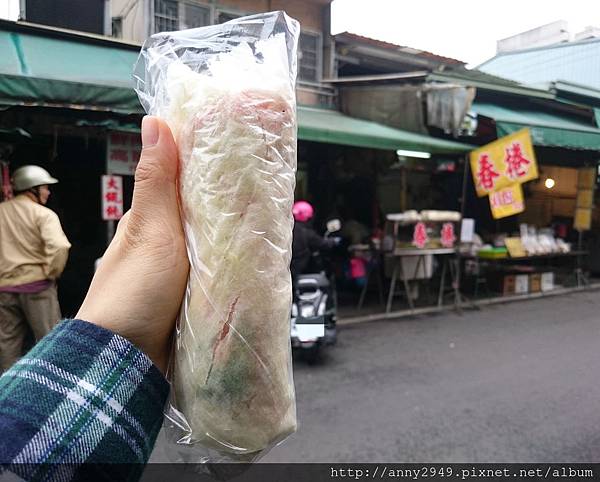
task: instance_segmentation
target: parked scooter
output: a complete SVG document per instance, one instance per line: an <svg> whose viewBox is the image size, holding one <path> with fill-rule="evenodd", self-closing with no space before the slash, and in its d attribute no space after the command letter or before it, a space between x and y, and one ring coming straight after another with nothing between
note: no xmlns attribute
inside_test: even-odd
<svg viewBox="0 0 600 482"><path fill-rule="evenodd" d="M319 359L324 348L335 344L337 340L336 324L337 320L337 295L334 276L324 253L313 253L313 263L318 269L313 273L299 275L294 289L291 319L291 341L293 350L301 353L310 364L314 363ZM336 219L328 222L325 237L329 237L341 229L341 222Z"/></svg>

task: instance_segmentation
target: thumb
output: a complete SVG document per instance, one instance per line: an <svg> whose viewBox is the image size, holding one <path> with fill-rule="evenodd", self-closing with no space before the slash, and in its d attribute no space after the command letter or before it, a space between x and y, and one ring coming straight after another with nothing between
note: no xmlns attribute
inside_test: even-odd
<svg viewBox="0 0 600 482"><path fill-rule="evenodd" d="M153 116L145 116L142 121L141 133L142 141L142 150L139 162L135 172L135 180L132 204L132 215L143 220L149 220L163 213L171 213L178 210L177 199L176 182L178 170L178 155L176 145L169 127L163 120Z"/></svg>

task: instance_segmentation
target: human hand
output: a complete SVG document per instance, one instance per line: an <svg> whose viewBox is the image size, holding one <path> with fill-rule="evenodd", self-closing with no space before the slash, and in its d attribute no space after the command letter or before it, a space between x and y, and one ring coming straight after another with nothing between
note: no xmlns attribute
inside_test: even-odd
<svg viewBox="0 0 600 482"><path fill-rule="evenodd" d="M179 212L176 183L178 172L178 154L171 131L165 122L155 117L145 116L142 122L142 151L136 171L132 207L120 221L114 238L110 244L95 274L85 299L76 317L108 329L126 338L148 355L164 374L168 363L171 337L186 287L189 268L181 219Z"/></svg>

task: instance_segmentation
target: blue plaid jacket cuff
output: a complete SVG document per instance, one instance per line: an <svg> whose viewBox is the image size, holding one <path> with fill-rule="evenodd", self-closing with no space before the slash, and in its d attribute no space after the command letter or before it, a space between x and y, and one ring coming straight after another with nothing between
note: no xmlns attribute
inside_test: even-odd
<svg viewBox="0 0 600 482"><path fill-rule="evenodd" d="M150 455L163 420L163 408L169 392L169 385L164 377L147 356L122 337L90 323L79 320L64 320L24 357L0 378L0 464L25 480L76 480L83 464L121 464L112 467L117 473L107 474L107 480L137 480Z"/></svg>

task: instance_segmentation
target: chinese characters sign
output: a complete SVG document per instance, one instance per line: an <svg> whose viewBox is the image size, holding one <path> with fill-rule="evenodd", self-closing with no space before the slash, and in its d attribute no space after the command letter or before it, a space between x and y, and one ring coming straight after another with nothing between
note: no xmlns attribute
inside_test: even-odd
<svg viewBox="0 0 600 482"><path fill-rule="evenodd" d="M426 225L422 222L418 222L414 227L413 238L413 244L418 248L423 249L426 245L429 240L427 233Z"/></svg>
<svg viewBox="0 0 600 482"><path fill-rule="evenodd" d="M443 247L448 248L453 248L456 238L454 231L454 225L451 223L444 223L441 229L440 238L441 236L441 243Z"/></svg>
<svg viewBox="0 0 600 482"><path fill-rule="evenodd" d="M524 199L521 184L514 184L494 192L489 195L489 198L492 215L494 219L498 219L518 214L524 211Z"/></svg>
<svg viewBox="0 0 600 482"><path fill-rule="evenodd" d="M102 178L102 187L101 191L102 197L102 220L119 220L123 215L123 185L121 176L103 175Z"/></svg>
<svg viewBox="0 0 600 482"><path fill-rule="evenodd" d="M478 196L481 197L502 189L516 183L520 184L538 178L538 171L530 135L529 129L523 129L515 133L504 137L471 152L470 161L473 178Z"/></svg>
<svg viewBox="0 0 600 482"><path fill-rule="evenodd" d="M591 229L592 221L592 213L594 206L594 188L596 183L597 169L593 167L591 168L583 168L578 170L577 196L576 201L576 206L574 218L574 228L580 232L586 231Z"/></svg>
<svg viewBox="0 0 600 482"><path fill-rule="evenodd" d="M139 134L117 131L109 131L107 135L107 172L112 174L127 175L133 175L138 162L141 150L140 138Z"/></svg>

